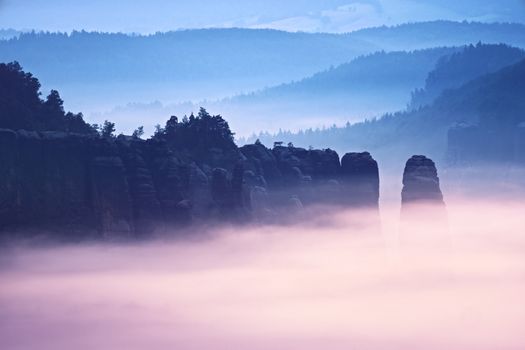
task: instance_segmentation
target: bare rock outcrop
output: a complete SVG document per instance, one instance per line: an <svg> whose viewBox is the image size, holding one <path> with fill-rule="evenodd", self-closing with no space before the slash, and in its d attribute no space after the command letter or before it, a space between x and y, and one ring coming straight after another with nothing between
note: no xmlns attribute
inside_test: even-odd
<svg viewBox="0 0 525 350"><path fill-rule="evenodd" d="M378 206L379 196L379 188L380 184L378 164L372 157L370 153L365 152L363 153L347 153L342 159L341 172L345 187L346 202L353 205L360 206Z"/></svg>
<svg viewBox="0 0 525 350"><path fill-rule="evenodd" d="M340 163L338 154L331 150L308 150L291 146L269 149L259 143L238 148L227 148L224 152L215 150L203 158L187 149L176 149L163 140L141 140L137 138L122 136L116 138L61 132L49 132L0 129L0 232L49 232L56 236L77 239L88 237L109 238L147 237L155 232L178 232L177 228L211 219L237 221L255 220L268 222L295 215L299 208L320 204L330 204L360 206L378 206L379 180L377 164L369 154L347 154ZM213 167L221 163L225 167Z"/></svg>
<svg viewBox="0 0 525 350"><path fill-rule="evenodd" d="M403 205L408 205L416 203L439 204L444 204L443 195L440 188L440 179L439 179L435 163L430 159L424 156L416 155L408 160L404 171L403 180L402 201Z"/></svg>
<svg viewBox="0 0 525 350"><path fill-rule="evenodd" d="M414 156L407 161L403 177L402 204L401 212L400 237L402 248L409 254L417 254L424 247L440 254L448 254L452 247L449 233L447 212L440 186L440 181L435 163L431 159L421 156Z"/></svg>

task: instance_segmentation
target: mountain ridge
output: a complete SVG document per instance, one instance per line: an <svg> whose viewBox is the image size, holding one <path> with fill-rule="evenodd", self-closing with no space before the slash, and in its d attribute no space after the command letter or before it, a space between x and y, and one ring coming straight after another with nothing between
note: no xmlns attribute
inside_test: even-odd
<svg viewBox="0 0 525 350"><path fill-rule="evenodd" d="M218 99L237 94L300 79L326 69L349 61L358 56L382 50L411 50L439 46L458 46L481 41L489 43L504 42L511 45L525 47L525 25L513 24L496 24L442 22L426 22L394 27L385 27L342 34L293 33L274 30L240 29L212 29L190 30L153 34L149 36L76 32L71 34L35 33L25 33L17 38L0 42L0 61L8 62L17 61L44 81L46 88L61 90L70 109L83 110L88 116L94 105L102 107L96 111L105 110L132 102L146 102L158 100L166 104L207 99ZM420 34L419 28L427 28L428 35Z"/></svg>
<svg viewBox="0 0 525 350"><path fill-rule="evenodd" d="M449 129L459 123L474 125L485 125L490 130L501 132L501 138L515 137L512 130L525 121L525 104L522 97L525 92L525 58L518 62L494 72L482 75L465 83L460 87L443 91L433 103L413 110L387 114L380 118L348 125L340 128L334 127L322 130L305 130L298 133L282 132L275 135L263 133L252 138L258 138L263 142L284 141L302 145L308 142L314 146L323 141L329 146L337 150L341 147L357 149L367 149L374 152L380 160L388 159L393 160L406 157L406 153L418 153L427 154L438 160L444 160L446 156Z"/></svg>

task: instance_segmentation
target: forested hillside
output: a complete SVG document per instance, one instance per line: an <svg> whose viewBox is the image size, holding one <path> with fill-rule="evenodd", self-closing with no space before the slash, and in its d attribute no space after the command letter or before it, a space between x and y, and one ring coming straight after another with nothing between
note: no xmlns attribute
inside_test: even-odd
<svg viewBox="0 0 525 350"><path fill-rule="evenodd" d="M66 113L63 106L63 102L57 90L51 91L45 100L41 99L40 82L30 73L24 72L18 62L6 64L0 64L0 128L17 130L48 131L63 131L87 134L96 133L96 129L84 121L81 113L77 114L69 112Z"/></svg>
<svg viewBox="0 0 525 350"><path fill-rule="evenodd" d="M494 45L486 45L479 43L476 46L470 45L463 50L452 55L442 57L439 61L436 68L429 74L424 88L416 90L412 97L410 108L417 108L433 102L444 90L457 88L469 81L482 75L492 73L502 68L516 63L525 58L525 52L521 49L510 47L504 44Z"/></svg>
<svg viewBox="0 0 525 350"><path fill-rule="evenodd" d="M149 35L135 35L77 32L71 34L49 33L25 33L14 39L0 42L0 62L17 61L46 82L46 87L61 90L72 108L88 112L97 107L113 107L133 102L150 102L158 100L164 103L221 98L305 78L315 73L350 61L358 56L382 50L389 51L412 50L442 46L459 46L480 41L487 43L506 43L511 45L525 47L525 26L514 24L500 24L460 23L441 21L368 29L345 34L330 34L292 33L272 30L220 29L187 30Z"/></svg>
<svg viewBox="0 0 525 350"><path fill-rule="evenodd" d="M428 154L437 159L444 159L447 148L447 135L450 128L458 124L479 124L495 132L502 138L513 137L513 130L525 121L525 59L515 64L493 73L484 75L469 82L456 89L446 90L430 105L415 110L384 115L380 118L360 123L350 124L341 128L335 127L317 130L309 129L298 133L282 132L275 135L264 133L254 137L268 143L275 141L292 142L297 145L308 145L317 146L322 143L337 149L368 149L374 151L380 159L395 160L409 153L421 153Z"/></svg>
<svg viewBox="0 0 525 350"><path fill-rule="evenodd" d="M8 40L17 37L22 33L18 31L13 29L0 29L0 40Z"/></svg>
<svg viewBox="0 0 525 350"><path fill-rule="evenodd" d="M334 124L346 121L359 121L386 113L390 111L404 109L410 100L411 93L415 88L423 86L425 79L440 58L462 49L460 48L436 48L409 52L379 52L369 55L362 56L350 62L321 72L299 81L223 100L216 103L210 102L203 103L209 108L224 111L243 131L248 129L242 127L243 118L250 117L250 127L256 126L267 130L271 122L274 126L271 130L275 131L280 119L287 118L288 127L295 129L318 125L327 115Z"/></svg>

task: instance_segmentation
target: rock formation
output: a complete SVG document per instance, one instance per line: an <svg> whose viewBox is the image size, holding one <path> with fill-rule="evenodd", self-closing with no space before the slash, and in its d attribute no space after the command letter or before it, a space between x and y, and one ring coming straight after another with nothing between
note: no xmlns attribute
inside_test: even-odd
<svg viewBox="0 0 525 350"><path fill-rule="evenodd" d="M304 184L312 181L317 182L322 181L328 178L335 178L339 176L340 168L339 155L334 151L329 149L325 150L307 150L303 148L298 148L291 146L278 146L271 150L276 161L277 167L281 174L280 185L291 186Z"/></svg>
<svg viewBox="0 0 525 350"><path fill-rule="evenodd" d="M279 184L282 179L282 175L281 172L277 166L277 161L272 151L260 143L256 143L254 144L246 145L240 148L240 152L244 155L245 159L244 165L246 171L250 171L249 177L248 181L257 182L255 181L261 182L257 185L265 186L267 185L275 186ZM264 178L264 183L263 185L262 180L260 177Z"/></svg>
<svg viewBox="0 0 525 350"><path fill-rule="evenodd" d="M57 238L73 239L96 238L112 239L148 237L157 232L181 233L180 227L192 224L231 222L293 220L315 205L378 206L379 184L377 164L368 153L346 155L341 165L338 153L329 149L320 150L300 148L277 142L271 150L259 142L239 148L227 121L219 115L211 115L202 107L197 115L192 114L181 119L172 115L163 127L159 126L151 138L142 141L140 128L131 136L114 136L115 125L107 120L102 126L87 124L80 113L66 112L58 91L52 91L46 99L41 99L40 82L31 74L24 72L18 63L0 64L0 105L0 238L14 235L49 234Z"/></svg>
<svg viewBox="0 0 525 350"><path fill-rule="evenodd" d="M378 165L377 163L368 152L363 153L348 153L343 157L341 167L342 177L346 187L347 202L354 205L369 206L377 206L379 199L379 189L380 183Z"/></svg>
<svg viewBox="0 0 525 350"><path fill-rule="evenodd" d="M377 164L369 154L347 154L341 165L337 152L330 150L309 150L289 146L270 149L259 143L238 147L229 145L227 149L216 148L196 154L175 148L161 139L142 140L125 136L106 138L95 135L55 132L15 131L0 128L0 232L51 232L55 235L76 239L87 237L111 238L116 237L146 237L156 231L169 229L175 233L177 227L209 220L227 221L272 220L298 212L311 205L326 204L361 206L378 206L379 182Z"/></svg>
<svg viewBox="0 0 525 350"><path fill-rule="evenodd" d="M403 177L402 204L407 205L417 203L440 204L444 204L443 197L440 187L440 182L435 164L432 160L424 156L414 156L407 161Z"/></svg>
<svg viewBox="0 0 525 350"><path fill-rule="evenodd" d="M518 163L522 165L525 164L525 121L524 123L520 123L517 129L516 137L515 152L515 156Z"/></svg>
<svg viewBox="0 0 525 350"><path fill-rule="evenodd" d="M403 181L401 219L399 236L402 249L407 256L416 255L423 251L428 252L429 250L441 254L450 254L452 246L449 233L447 213L440 186L440 182L435 164L432 160L424 156L413 156L406 164Z"/></svg>

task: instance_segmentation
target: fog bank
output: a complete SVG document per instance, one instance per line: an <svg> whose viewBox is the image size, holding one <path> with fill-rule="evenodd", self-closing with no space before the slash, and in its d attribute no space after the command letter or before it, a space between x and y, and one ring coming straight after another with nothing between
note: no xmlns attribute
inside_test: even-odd
<svg viewBox="0 0 525 350"><path fill-rule="evenodd" d="M387 205L382 208L381 231L373 224L375 213L343 211L320 213L311 221L292 226L272 226L223 229L207 238L190 241L160 241L138 244L73 245L41 248L16 246L4 247L0 256L0 348L5 349L222 349L491 349L522 349L525 344L522 328L525 312L522 299L525 294L525 224L522 218L525 202L465 201L452 200L447 205L449 231L419 216L416 224L400 234L399 207ZM446 236L447 247L425 244L427 234ZM419 236L408 249L398 243L414 236Z"/></svg>

